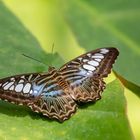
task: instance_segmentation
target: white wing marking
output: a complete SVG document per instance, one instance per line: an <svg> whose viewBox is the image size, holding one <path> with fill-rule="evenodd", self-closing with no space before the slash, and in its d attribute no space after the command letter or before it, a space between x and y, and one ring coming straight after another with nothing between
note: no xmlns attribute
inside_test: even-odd
<svg viewBox="0 0 140 140"><path fill-rule="evenodd" d="M84 64L83 67L84 68L91 71L94 71L96 68L90 65Z"/></svg>
<svg viewBox="0 0 140 140"><path fill-rule="evenodd" d="M17 86L16 84L15 91L17 92L21 92L23 88L23 84L18 84Z"/></svg>
<svg viewBox="0 0 140 140"><path fill-rule="evenodd" d="M93 66L98 66L99 64L99 63L93 60L89 61L88 60L88 64L89 64Z"/></svg>
<svg viewBox="0 0 140 140"><path fill-rule="evenodd" d="M31 88L31 84L30 83L26 83L26 84L23 89L24 94L25 93L29 93Z"/></svg>
<svg viewBox="0 0 140 140"><path fill-rule="evenodd" d="M15 82L12 82L8 83L8 84L4 86L4 90L8 90L14 83Z"/></svg>

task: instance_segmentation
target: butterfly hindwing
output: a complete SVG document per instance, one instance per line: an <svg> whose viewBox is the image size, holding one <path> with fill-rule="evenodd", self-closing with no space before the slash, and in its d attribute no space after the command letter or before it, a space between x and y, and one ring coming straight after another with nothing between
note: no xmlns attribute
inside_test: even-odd
<svg viewBox="0 0 140 140"><path fill-rule="evenodd" d="M79 102L84 102L84 103L86 102L95 101L101 98L101 94L103 91L105 87L105 84L102 79L95 79L90 78L86 79L84 82L83 80L79 86L78 86L73 87L72 91L73 89L72 95L75 100Z"/></svg>
<svg viewBox="0 0 140 140"><path fill-rule="evenodd" d="M50 118L54 118L59 120L61 122L68 119L71 116L76 112L77 106L77 105L70 95L68 94L71 94L65 91L61 91L61 93L56 91L54 91L56 95L51 95L51 96L46 93L47 94L41 95L41 98L40 98L33 103L28 105L30 106L29 107L35 112L39 112L46 116Z"/></svg>
<svg viewBox="0 0 140 140"><path fill-rule="evenodd" d="M71 96L71 92L68 90L67 83L62 79L61 74L56 71L58 70L52 69L46 74L42 74L36 81L36 88L38 88L41 84L43 87L40 92L39 97L39 98L30 104L29 105L33 111L37 112L41 112L44 115L49 117L50 118L54 118L60 120L58 121L63 121L67 119L73 114L76 112L77 105Z"/></svg>

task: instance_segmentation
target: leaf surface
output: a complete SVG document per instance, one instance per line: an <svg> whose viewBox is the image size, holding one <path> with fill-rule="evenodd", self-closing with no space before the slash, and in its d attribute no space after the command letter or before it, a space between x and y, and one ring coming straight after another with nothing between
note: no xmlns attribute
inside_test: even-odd
<svg viewBox="0 0 140 140"><path fill-rule="evenodd" d="M119 81L117 79L111 83L107 85L107 88L103 94L102 99L94 103L82 105L79 109L76 114L67 121L63 123L59 123L55 121L50 120L43 116L33 112L26 107L17 106L0 100L0 138L1 140L5 139L16 140L45 139L54 140L58 139L63 140L91 139L102 140L105 138L108 140L112 140L125 139L130 140L133 138L132 134L131 129L128 122L126 112L126 104L123 87ZM0 72L1 70L0 76L3 77L19 73L34 72L44 71L47 68L36 62L32 61L34 60L29 60L22 56L23 53L36 58L36 56L40 60L45 63L47 60L50 64L53 55L47 54L43 51L35 37L26 29L18 18L13 15L1 2L0 4L0 53L1 51L0 60ZM57 59L53 59L55 66L60 66L63 62L61 58L56 54L55 57Z"/></svg>

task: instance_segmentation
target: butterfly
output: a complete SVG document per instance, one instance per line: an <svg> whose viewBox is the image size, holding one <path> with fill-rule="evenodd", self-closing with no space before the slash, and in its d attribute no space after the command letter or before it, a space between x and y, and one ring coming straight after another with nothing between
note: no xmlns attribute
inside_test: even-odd
<svg viewBox="0 0 140 140"><path fill-rule="evenodd" d="M13 76L6 78L0 79L0 99L16 104L20 105L24 105L30 107L34 112L41 113L46 116L52 119L56 119L61 122L62 122L70 118L76 111L78 107L78 103L85 103L93 101L94 102L101 98L102 93L105 88L105 83L102 78L109 76L108 75L111 71L112 66L116 59L119 54L118 50L115 48L99 48L101 49L94 50L86 53L76 58L65 64L57 70L53 67L49 67L48 72L40 73L36 73L24 74Z"/></svg>

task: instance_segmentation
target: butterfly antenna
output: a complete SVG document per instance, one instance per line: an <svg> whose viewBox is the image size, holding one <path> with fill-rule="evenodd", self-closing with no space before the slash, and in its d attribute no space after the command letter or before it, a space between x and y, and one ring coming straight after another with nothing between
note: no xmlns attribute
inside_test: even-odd
<svg viewBox="0 0 140 140"><path fill-rule="evenodd" d="M52 60L53 60L54 48L54 42L52 45L51 55L52 53ZM50 67L53 67L52 64L53 63L50 63Z"/></svg>
<svg viewBox="0 0 140 140"><path fill-rule="evenodd" d="M48 67L48 65L39 60L32 57L25 54L21 54L24 56L31 59L36 61L44 65L47 65Z"/></svg>

